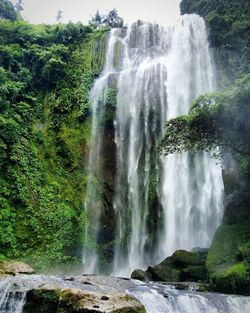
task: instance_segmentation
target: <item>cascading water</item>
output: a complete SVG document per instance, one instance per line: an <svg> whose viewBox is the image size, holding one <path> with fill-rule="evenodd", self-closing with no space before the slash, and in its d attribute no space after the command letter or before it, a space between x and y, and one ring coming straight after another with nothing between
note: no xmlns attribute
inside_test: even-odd
<svg viewBox="0 0 250 313"><path fill-rule="evenodd" d="M101 181L103 171L101 159L102 146L101 142L104 130L103 117L107 109L107 90L114 87L117 91L117 99L114 123L114 137L116 145L116 167L113 202L114 216L116 222L115 245L113 260L113 273L117 275L129 276L133 269L157 263L177 249L191 249L195 247L208 247L221 220L223 211L223 184L220 166L207 153L174 155L165 157L157 155L156 146L163 134L166 121L188 112L194 99L200 95L215 89L215 78L210 54L204 20L196 15L187 15L182 17L176 26L163 27L156 24L137 22L126 30L112 30L109 37L105 68L100 78L96 81L91 94L93 106L93 119L92 146L90 156L90 176L86 204L86 211L90 216L90 226L86 228L86 241L101 243L100 239L102 232L101 217L104 213L97 196L98 192L93 180ZM100 263L95 249L84 248L85 272L98 271Z"/></svg>
<svg viewBox="0 0 250 313"><path fill-rule="evenodd" d="M129 289L128 293L136 297L145 307L147 313L191 313L189 312L200 313L204 312L209 313L247 313L250 309L250 301L249 297L245 297L225 295L214 293L202 293L189 290L181 291L177 290L170 286L166 286L159 284L148 284Z"/></svg>
<svg viewBox="0 0 250 313"><path fill-rule="evenodd" d="M14 290L13 285L12 276L0 281L0 312L7 313L22 313L25 302L26 292L18 292Z"/></svg>
<svg viewBox="0 0 250 313"><path fill-rule="evenodd" d="M60 311L60 308L65 312L65 310L56 306L48 307L47 305L51 301L41 301L35 300L36 302L29 303L29 297L26 296L30 290L44 290L55 290L54 291L76 289L88 292L96 292L95 297L92 299L93 311L98 312L106 312L105 308L106 298L103 301L104 308L101 306L98 310L94 305L101 302L94 302L105 295L120 293L132 295L140 301L144 306L147 313L188 313L192 312L197 313L249 313L250 309L250 298L241 296L231 295L224 295L216 293L203 293L192 290L195 285L186 290L177 290L173 286L156 283L152 283L144 284L128 280L102 276L79 276L68 278L39 275L16 275L18 276L0 277L0 313L55 312ZM86 312L90 311L88 305L88 297L86 297ZM119 303L119 296L114 300Z"/></svg>

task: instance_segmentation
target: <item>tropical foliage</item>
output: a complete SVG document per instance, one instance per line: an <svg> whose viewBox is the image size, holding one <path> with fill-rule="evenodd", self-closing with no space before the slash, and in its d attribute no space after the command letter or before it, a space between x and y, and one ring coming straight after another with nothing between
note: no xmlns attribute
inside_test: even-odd
<svg viewBox="0 0 250 313"><path fill-rule="evenodd" d="M82 238L84 230L84 220L83 205L87 174L87 154L90 138L90 108L88 94L94 79L100 72L103 66L106 37L106 28L95 31L91 27L73 23L49 26L39 25L31 25L20 19L16 20L8 15L5 7L5 19L0 20L0 244L0 258L17 258L31 261L37 265L45 267L50 265L77 261L81 254ZM0 5L5 4L14 15L15 12L8 1L1 1Z"/></svg>
<svg viewBox="0 0 250 313"><path fill-rule="evenodd" d="M160 146L167 154L176 152L180 152L184 150L211 150L216 151L219 145L221 152L230 150L233 154L245 155L250 156L250 122L248 118L250 111L249 101L250 97L250 74L249 74L238 80L230 89L223 93L201 96L195 101L189 114L169 121L166 126L166 132Z"/></svg>

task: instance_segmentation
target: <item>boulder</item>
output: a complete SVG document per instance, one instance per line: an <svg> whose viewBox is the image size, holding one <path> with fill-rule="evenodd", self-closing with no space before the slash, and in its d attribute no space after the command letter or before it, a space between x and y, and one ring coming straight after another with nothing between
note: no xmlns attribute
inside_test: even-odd
<svg viewBox="0 0 250 313"><path fill-rule="evenodd" d="M196 266L190 266L186 268L183 269L182 274L182 280L185 281L206 281L207 279L207 271L205 266L203 265L198 266L194 265Z"/></svg>
<svg viewBox="0 0 250 313"><path fill-rule="evenodd" d="M208 249L197 248L191 252L183 250L178 250L174 252L172 256L168 257L158 264L152 267L148 267L146 273L150 274L151 277L147 277L154 281L170 282L191 281L206 281L207 277L207 271L205 267L205 262L208 251ZM137 269L135 274L139 273Z"/></svg>
<svg viewBox="0 0 250 313"><path fill-rule="evenodd" d="M201 254L200 252L191 252L183 250L178 250L176 251L175 251L171 258L173 264L177 266L183 267L191 265L196 265L196 266L200 265L204 265L205 261L202 259Z"/></svg>
<svg viewBox="0 0 250 313"><path fill-rule="evenodd" d="M172 282L176 282L181 281L181 271L180 269L168 266L160 265L160 264L153 267L148 266L147 273L151 274L153 282L154 281Z"/></svg>
<svg viewBox="0 0 250 313"><path fill-rule="evenodd" d="M217 271L211 275L212 290L220 292L233 294L231 293L236 293L249 295L250 287L250 285L248 273L246 265L242 262L238 263L230 266L228 266L223 269Z"/></svg>
<svg viewBox="0 0 250 313"><path fill-rule="evenodd" d="M27 300L23 312L28 313L34 312L34 308L38 312L61 313L65 313L69 312L74 313L89 313L87 312L96 313L146 313L144 306L139 301L133 297L124 293L114 292L103 292L99 291L97 292L73 288L60 288L44 285L40 288L31 290L27 293Z"/></svg>
<svg viewBox="0 0 250 313"><path fill-rule="evenodd" d="M4 261L0 262L0 271L4 274L16 275L17 274L34 274L35 272L33 268L27 264L22 262L16 261Z"/></svg>
<svg viewBox="0 0 250 313"><path fill-rule="evenodd" d="M147 282L151 280L152 280L152 278L150 274L142 270L138 269L137 269L132 272L131 277L133 279L139 280L143 282Z"/></svg>

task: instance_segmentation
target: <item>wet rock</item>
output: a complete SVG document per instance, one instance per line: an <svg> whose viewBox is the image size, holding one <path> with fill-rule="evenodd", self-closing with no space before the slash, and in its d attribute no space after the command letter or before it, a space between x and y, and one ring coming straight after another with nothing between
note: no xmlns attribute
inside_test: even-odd
<svg viewBox="0 0 250 313"><path fill-rule="evenodd" d="M32 290L27 293L27 302L24 308L24 313L31 313L35 307L36 312L64 313L68 312L75 313L89 313L87 312L96 313L146 313L146 312L142 304L132 296L116 292L110 292L106 293L83 290L75 288L71 288L51 289L51 286L46 286L46 285L41 288Z"/></svg>
<svg viewBox="0 0 250 313"><path fill-rule="evenodd" d="M4 274L14 275L19 274L34 274L35 272L33 268L27 264L22 262L16 261L2 261L4 262L0 262L0 271Z"/></svg>
<svg viewBox="0 0 250 313"><path fill-rule="evenodd" d="M101 300L109 300L109 297L105 296L103 296L102 295Z"/></svg>
<svg viewBox="0 0 250 313"><path fill-rule="evenodd" d="M207 257L206 264L213 290L225 293L237 293L246 295L250 295L250 277L249 273L250 247L250 234L249 230L250 212L250 190L248 184L244 185L242 180L242 186L232 193L225 206L225 211L222 223L217 230L213 239L212 244Z"/></svg>
<svg viewBox="0 0 250 313"><path fill-rule="evenodd" d="M148 281L152 280L152 276L148 273L142 270L138 269L137 269L132 272L131 277L133 279L139 280L144 282L148 282Z"/></svg>
<svg viewBox="0 0 250 313"><path fill-rule="evenodd" d="M124 292L129 288L133 286L134 286L134 284L131 280L124 278L100 275L99 276L95 275L83 275L81 276L75 276L74 278L74 282L83 285L91 287L92 289L101 290L99 291L104 290L110 292Z"/></svg>
<svg viewBox="0 0 250 313"><path fill-rule="evenodd" d="M30 313L39 312L50 313L57 312L58 304L59 304L60 290L55 288L56 289L51 289L51 287L46 287L49 289L34 289L27 292L26 299L26 303L23 310L23 313Z"/></svg>
<svg viewBox="0 0 250 313"><path fill-rule="evenodd" d="M227 266L222 269L217 271L211 275L212 289L219 292L233 294L231 293L236 293L248 295L250 294L250 284L248 271L246 265L242 262L238 263L230 266L230 265Z"/></svg>
<svg viewBox="0 0 250 313"><path fill-rule="evenodd" d="M238 173L236 161L234 159L231 154L225 154L223 157L222 163L223 167L222 173L224 185L225 194L228 195L230 194L237 189L239 182L239 175Z"/></svg>
<svg viewBox="0 0 250 313"><path fill-rule="evenodd" d="M146 272L151 276L146 276L148 280L167 282L171 282L192 281L196 282L201 281L206 281L207 277L207 271L205 266L205 262L208 251L208 249L202 249L198 248L193 251L178 250L174 252L172 256L168 257L158 264L154 266L149 266ZM142 271L137 270L133 272L133 275L137 275L140 277L141 274L143 279L145 275Z"/></svg>
<svg viewBox="0 0 250 313"><path fill-rule="evenodd" d="M161 283L161 284L173 287L177 290L195 291L200 292L205 292L210 291L210 285L206 283L189 282L187 281L185 282L179 282Z"/></svg>
<svg viewBox="0 0 250 313"><path fill-rule="evenodd" d="M153 267L148 267L147 272L151 274L152 278L152 280L156 281L171 282L176 282L181 281L181 270L177 268L171 267L169 266L157 265Z"/></svg>
<svg viewBox="0 0 250 313"><path fill-rule="evenodd" d="M172 263L178 266L185 267L185 266L194 265L204 265L205 262L204 261L202 258L200 253L198 252L191 252L183 250L179 250L175 251L171 258Z"/></svg>
<svg viewBox="0 0 250 313"><path fill-rule="evenodd" d="M182 280L187 281L206 281L207 279L207 271L205 266L203 265L199 265L201 266L190 266L186 268L183 269L182 274Z"/></svg>

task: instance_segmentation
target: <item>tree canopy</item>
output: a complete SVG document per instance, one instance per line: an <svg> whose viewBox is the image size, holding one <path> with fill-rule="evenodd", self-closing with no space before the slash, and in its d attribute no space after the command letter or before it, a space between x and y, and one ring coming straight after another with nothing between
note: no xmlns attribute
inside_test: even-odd
<svg viewBox="0 0 250 313"><path fill-rule="evenodd" d="M16 20L17 18L17 14L14 7L10 1L6 0L0 0L0 19L8 19L12 21Z"/></svg>
<svg viewBox="0 0 250 313"><path fill-rule="evenodd" d="M107 15L100 14L100 13L98 10L89 22L89 24L95 27L102 26L107 26L113 28L121 28L124 26L124 22L122 18L118 15L118 12L115 8L110 11L109 11Z"/></svg>
<svg viewBox="0 0 250 313"><path fill-rule="evenodd" d="M164 154L179 153L183 151L193 150L198 151L198 150L213 151L216 155L220 146L220 153L229 151L237 157L250 158L250 108L249 104L250 94L250 74L247 74L240 79L229 89L225 92L201 96L195 101L189 114L169 121L166 125L165 134L159 146L159 150Z"/></svg>

